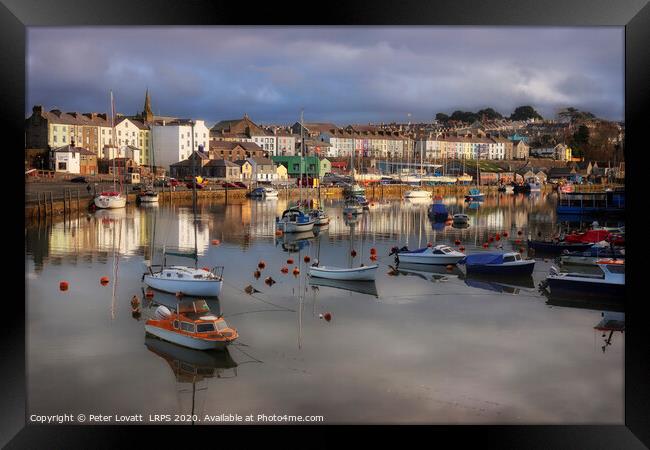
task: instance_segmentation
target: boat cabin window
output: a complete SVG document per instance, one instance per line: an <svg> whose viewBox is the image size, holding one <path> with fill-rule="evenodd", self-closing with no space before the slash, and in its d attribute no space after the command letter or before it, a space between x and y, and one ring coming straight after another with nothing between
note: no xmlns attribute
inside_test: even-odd
<svg viewBox="0 0 650 450"><path fill-rule="evenodd" d="M178 329L179 327L179 323L176 319L174 322L173 320L173 328Z"/></svg>
<svg viewBox="0 0 650 450"><path fill-rule="evenodd" d="M440 249L442 250L442 252L446 254L450 253L452 250L448 247L444 247Z"/></svg>
<svg viewBox="0 0 650 450"><path fill-rule="evenodd" d="M504 256L503 259L504 262L514 262L515 260L515 256L513 255L507 255L509 256Z"/></svg>
<svg viewBox="0 0 650 450"><path fill-rule="evenodd" d="M181 322L181 330L194 333L195 331L195 325L192 323L185 322Z"/></svg>
<svg viewBox="0 0 650 450"><path fill-rule="evenodd" d="M229 327L228 326L224 319L221 321L217 321L215 322L217 329L218 330L220 331L225 329Z"/></svg>
<svg viewBox="0 0 650 450"><path fill-rule="evenodd" d="M179 278L183 278L183 274L179 273L177 273L177 277Z"/></svg>
<svg viewBox="0 0 650 450"><path fill-rule="evenodd" d="M171 273L169 272L167 272L166 275L167 277L171 277Z"/></svg>
<svg viewBox="0 0 650 450"><path fill-rule="evenodd" d="M202 333L215 331L215 327L213 323L200 323L196 325L197 332Z"/></svg>
<svg viewBox="0 0 650 450"><path fill-rule="evenodd" d="M519 254L517 254L513 257L515 257L515 261L521 261L521 255Z"/></svg>

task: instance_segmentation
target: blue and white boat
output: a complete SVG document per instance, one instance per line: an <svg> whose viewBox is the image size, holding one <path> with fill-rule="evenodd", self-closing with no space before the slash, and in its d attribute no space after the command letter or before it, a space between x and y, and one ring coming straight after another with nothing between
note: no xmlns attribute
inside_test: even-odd
<svg viewBox="0 0 650 450"><path fill-rule="evenodd" d="M522 259L518 252L507 252L505 253L480 253L469 255L457 262L460 265L465 265L467 274L481 274L503 276L531 276L534 269L535 260L531 259Z"/></svg>
<svg viewBox="0 0 650 450"><path fill-rule="evenodd" d="M309 231L313 230L315 222L315 219L302 211L297 207L293 207L284 211L281 218L276 218L276 225L277 229L285 233L295 233Z"/></svg>
<svg viewBox="0 0 650 450"><path fill-rule="evenodd" d="M557 267L552 266L549 276L546 279L546 287L550 292L551 296L563 298L570 297L596 299L603 300L601 299L615 300L619 302L623 301L625 294L625 264L597 264L602 272L597 274L589 273L561 273Z"/></svg>
<svg viewBox="0 0 650 450"><path fill-rule="evenodd" d="M428 210L428 214L430 218L437 222L445 222L449 217L449 213L446 207L443 203L433 203Z"/></svg>
<svg viewBox="0 0 650 450"><path fill-rule="evenodd" d="M278 191L273 188L269 187L259 187L250 192L249 196L253 198L277 198L279 194Z"/></svg>
<svg viewBox="0 0 650 450"><path fill-rule="evenodd" d="M483 201L484 199L484 194L480 192L480 190L476 188L472 188L471 190L470 188L469 194L465 196L465 200L468 201Z"/></svg>
<svg viewBox="0 0 650 450"><path fill-rule="evenodd" d="M446 265L451 264L455 264L460 260L464 258L465 254L457 251L446 245L438 245L431 247L426 247L414 250L409 250L405 246L401 249L394 248L389 255L396 254L396 260L398 263L435 264L442 264Z"/></svg>

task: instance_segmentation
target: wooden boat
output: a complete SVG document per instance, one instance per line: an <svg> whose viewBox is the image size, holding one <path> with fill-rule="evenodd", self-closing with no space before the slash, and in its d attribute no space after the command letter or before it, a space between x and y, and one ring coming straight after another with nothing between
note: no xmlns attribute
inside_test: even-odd
<svg viewBox="0 0 650 450"><path fill-rule="evenodd" d="M469 194L465 196L465 200L468 201L480 201L484 200L484 194L480 192L480 190L476 188L472 188L474 189L470 189Z"/></svg>
<svg viewBox="0 0 650 450"><path fill-rule="evenodd" d="M584 251L595 245L592 243L571 243L563 241L550 241L532 240L528 239L528 247L540 252L560 254L565 251L573 252L578 251Z"/></svg>
<svg viewBox="0 0 650 450"><path fill-rule="evenodd" d="M603 299L609 299L623 302L625 291L625 268L624 264L598 264L601 273L597 274L585 273L562 273L553 265L549 275L546 279L546 287L552 296L559 297L571 297Z"/></svg>
<svg viewBox="0 0 650 450"><path fill-rule="evenodd" d="M352 268L346 268L322 266L311 266L309 269L309 276L314 277L336 280L353 281L374 281L376 276L378 265L374 265Z"/></svg>
<svg viewBox="0 0 650 450"><path fill-rule="evenodd" d="M433 247L426 247L414 250L409 250L405 247L398 250L395 247L390 254L396 254L396 262L424 264L455 264L466 256L466 255L453 249L446 245L441 244Z"/></svg>
<svg viewBox="0 0 650 450"><path fill-rule="evenodd" d="M533 272L535 263L535 259L522 259L518 252L508 252L504 253L480 253L469 255L457 262L460 266L464 264L467 274L485 274L501 276L531 276Z"/></svg>
<svg viewBox="0 0 650 450"><path fill-rule="evenodd" d="M155 318L147 320L145 324L145 331L161 339L186 347L199 350L208 350L223 349L238 338L237 330L228 326L223 317L211 314L210 310L205 300L197 300L189 301L185 300L178 303L174 312L165 306L160 306L156 309Z"/></svg>
<svg viewBox="0 0 650 450"><path fill-rule="evenodd" d="M285 233L295 233L309 231L313 230L315 223L314 219L295 206L284 211L281 218L276 218L276 225L277 229Z"/></svg>

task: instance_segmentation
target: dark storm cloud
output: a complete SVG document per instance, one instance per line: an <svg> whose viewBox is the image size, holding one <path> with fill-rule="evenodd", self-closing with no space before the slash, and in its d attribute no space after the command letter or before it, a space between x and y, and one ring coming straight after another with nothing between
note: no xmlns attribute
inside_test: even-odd
<svg viewBox="0 0 650 450"><path fill-rule="evenodd" d="M108 90L114 89L118 111L129 114L142 110L144 90L150 89L155 114L203 118L209 122L241 116L245 112L259 122L294 122L304 106L306 121L355 122L405 120L410 112L413 120L429 121L437 111L450 112L457 109L472 110L492 106L506 116L518 105L531 104L549 118L561 107L574 106L606 118L623 119L623 28L373 27L232 27L118 28L96 27L92 28L31 28L28 33L28 109L35 103L70 111L108 111Z"/></svg>

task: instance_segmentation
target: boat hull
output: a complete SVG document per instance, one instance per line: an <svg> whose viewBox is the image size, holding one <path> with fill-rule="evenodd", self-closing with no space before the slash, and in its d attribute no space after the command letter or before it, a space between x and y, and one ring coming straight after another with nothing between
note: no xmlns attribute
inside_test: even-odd
<svg viewBox="0 0 650 450"><path fill-rule="evenodd" d="M228 343L227 341L219 341L199 339L194 337L165 329L153 325L145 324L145 330L146 332L163 340L186 347L199 350L224 350Z"/></svg>
<svg viewBox="0 0 650 450"><path fill-rule="evenodd" d="M528 277L532 275L535 264L535 260L525 260L520 262L497 264L484 264L476 265L470 264L466 265L466 270L468 274L489 275L519 277Z"/></svg>
<svg viewBox="0 0 650 450"><path fill-rule="evenodd" d="M126 198L122 196L99 196L94 199L94 204L97 208L104 209L111 209L124 208L126 205Z"/></svg>
<svg viewBox="0 0 650 450"><path fill-rule="evenodd" d="M321 267L313 266L309 268L309 275L312 277L343 281L374 281L376 276L378 265L372 265L374 266L369 266L350 269L335 268Z"/></svg>
<svg viewBox="0 0 650 450"><path fill-rule="evenodd" d="M587 243L565 244L548 242L538 241L534 241L528 240L528 247L533 249L537 251L551 253L561 253L565 250L572 251L583 251L587 250L594 245L591 243Z"/></svg>
<svg viewBox="0 0 650 450"><path fill-rule="evenodd" d="M604 300L602 299L623 301L625 294L625 284L611 283L605 282L601 279L588 280L590 279L580 280L548 277L547 281L551 296L555 297L568 298L575 297Z"/></svg>
<svg viewBox="0 0 650 450"><path fill-rule="evenodd" d="M422 190L414 190L410 191L406 191L404 194L404 198L414 199L421 198L431 198L432 194L431 192Z"/></svg>
<svg viewBox="0 0 650 450"><path fill-rule="evenodd" d="M455 264L466 256L461 254L460 256L454 255L432 254L408 253L398 253L398 258L400 263L426 264L435 265L442 265Z"/></svg>
<svg viewBox="0 0 650 450"><path fill-rule="evenodd" d="M145 195L139 197L139 201L143 203L157 203L158 201L158 195L153 196Z"/></svg>
<svg viewBox="0 0 650 450"><path fill-rule="evenodd" d="M148 274L146 274L143 281L146 285L154 289L165 292L172 293L182 292L184 295L205 297L216 297L220 294L223 284L223 280L187 280L165 279Z"/></svg>
<svg viewBox="0 0 650 450"><path fill-rule="evenodd" d="M304 223L288 222L281 222L283 221L278 222L278 228L285 233L297 233L309 231L313 230L315 223L314 219L310 221Z"/></svg>

